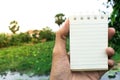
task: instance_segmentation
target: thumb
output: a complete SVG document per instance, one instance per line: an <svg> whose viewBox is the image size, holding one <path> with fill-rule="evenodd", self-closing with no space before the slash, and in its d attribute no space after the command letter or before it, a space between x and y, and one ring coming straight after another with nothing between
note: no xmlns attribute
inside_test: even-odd
<svg viewBox="0 0 120 80"><path fill-rule="evenodd" d="M56 33L55 45L53 51L52 58L52 62L51 75L50 73L51 77L50 80L54 80L52 79L57 80L59 78L61 80L61 79L64 80L68 79L71 80L69 79L71 75L70 69L69 71L70 67L69 62L69 60L66 49L66 35L68 34L69 30L69 22L67 19L64 24Z"/></svg>
<svg viewBox="0 0 120 80"><path fill-rule="evenodd" d="M67 19L62 26L56 33L56 38L58 38L58 37L62 39L65 39L68 34L69 30L69 20Z"/></svg>
<svg viewBox="0 0 120 80"><path fill-rule="evenodd" d="M53 50L53 54L55 54L59 55L64 54L62 55L66 54L66 37L69 31L69 20L66 20L64 24L56 33L55 45Z"/></svg>

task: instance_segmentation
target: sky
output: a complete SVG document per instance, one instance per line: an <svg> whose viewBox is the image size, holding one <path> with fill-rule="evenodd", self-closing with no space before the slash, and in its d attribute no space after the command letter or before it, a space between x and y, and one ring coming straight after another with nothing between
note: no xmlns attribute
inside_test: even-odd
<svg viewBox="0 0 120 80"><path fill-rule="evenodd" d="M54 16L58 13L64 13L66 17L68 17L72 15L77 15L81 13L96 12L98 12L99 9L104 10L105 10L105 8L102 4L102 2L106 2L107 0L75 0L0 0L0 33L3 32L11 33L8 27L11 21L15 20L18 21L18 26L19 24L20 28L19 32L24 32L28 30L32 30L37 29L39 30L46 26L50 27L53 31L57 31L59 28L59 27L56 23L55 25L55 20Z"/></svg>

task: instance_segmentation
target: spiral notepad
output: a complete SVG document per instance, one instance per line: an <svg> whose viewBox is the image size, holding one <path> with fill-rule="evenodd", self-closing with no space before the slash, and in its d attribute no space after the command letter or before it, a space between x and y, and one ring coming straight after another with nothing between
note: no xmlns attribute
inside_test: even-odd
<svg viewBox="0 0 120 80"><path fill-rule="evenodd" d="M77 16L73 16L69 17L70 25L70 67L72 71L85 71L102 70L107 70L108 68L108 58L106 53L106 49L108 45L108 17L105 15L81 15Z"/></svg>

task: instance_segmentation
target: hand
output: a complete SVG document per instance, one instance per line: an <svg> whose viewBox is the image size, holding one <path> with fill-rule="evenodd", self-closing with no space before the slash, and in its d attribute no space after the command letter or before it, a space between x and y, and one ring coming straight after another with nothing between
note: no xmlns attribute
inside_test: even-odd
<svg viewBox="0 0 120 80"><path fill-rule="evenodd" d="M94 71L88 72L90 71L85 72L81 71L82 72L73 72L70 70L69 55L67 54L66 47L66 37L69 32L69 20L66 20L65 24L56 32L56 36L55 45L53 51L52 67L51 69L50 80L99 80L100 78L106 71ZM106 54L110 57L114 54L114 50L112 48L108 47L106 50ZM115 32L114 28L109 28L108 31L108 38L111 39ZM112 67L114 65L114 61L110 59L109 58L108 63L109 67Z"/></svg>

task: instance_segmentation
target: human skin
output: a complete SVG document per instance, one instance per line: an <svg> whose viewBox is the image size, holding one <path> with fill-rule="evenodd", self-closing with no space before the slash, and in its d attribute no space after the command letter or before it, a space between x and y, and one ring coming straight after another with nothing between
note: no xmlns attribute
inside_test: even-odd
<svg viewBox="0 0 120 80"><path fill-rule="evenodd" d="M67 54L66 47L66 37L69 32L69 20L66 20L63 26L56 32L56 36L55 43L53 51L52 64L50 76L50 80L99 80L100 78L106 71L85 71L87 72L82 71L76 72L74 70L74 72L70 70L69 55ZM109 58L108 63L109 68L112 67L113 67L114 63L114 61L110 58L114 55L114 51L111 47L107 47L109 48L106 48L106 54L107 54ZM108 31L108 39L111 39L115 32L114 28L109 28Z"/></svg>

